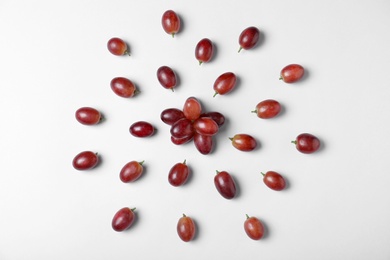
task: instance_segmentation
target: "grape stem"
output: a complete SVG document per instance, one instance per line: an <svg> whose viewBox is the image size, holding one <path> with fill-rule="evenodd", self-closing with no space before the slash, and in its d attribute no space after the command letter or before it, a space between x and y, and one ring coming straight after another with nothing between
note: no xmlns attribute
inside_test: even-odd
<svg viewBox="0 0 390 260"><path fill-rule="evenodd" d="M262 172L260 173L264 176L266 175Z"/></svg>
<svg viewBox="0 0 390 260"><path fill-rule="evenodd" d="M215 97L218 93L219 92L214 92L216 93L212 96Z"/></svg>
<svg viewBox="0 0 390 260"><path fill-rule="evenodd" d="M242 49L241 45L238 51L239 54Z"/></svg>
<svg viewBox="0 0 390 260"><path fill-rule="evenodd" d="M247 219L251 218L247 215L249 214L246 214Z"/></svg>
<svg viewBox="0 0 390 260"><path fill-rule="evenodd" d="M295 140L294 141L290 141L292 142L290 143L297 144L297 141Z"/></svg>
<svg viewBox="0 0 390 260"><path fill-rule="evenodd" d="M203 62L201 61L199 61L199 65L202 65Z"/></svg>
<svg viewBox="0 0 390 260"><path fill-rule="evenodd" d="M257 110L252 110L254 111L250 111L253 113L257 113Z"/></svg>
<svg viewBox="0 0 390 260"><path fill-rule="evenodd" d="M126 55L131 56L130 52L126 50L124 53Z"/></svg>
<svg viewBox="0 0 390 260"><path fill-rule="evenodd" d="M142 164L146 161L144 160L138 163L141 165L144 165Z"/></svg>
<svg viewBox="0 0 390 260"><path fill-rule="evenodd" d="M131 211L133 211L133 213L136 209L136 207L132 208L131 207Z"/></svg>
<svg viewBox="0 0 390 260"><path fill-rule="evenodd" d="M186 158L183 163L184 164L186 164Z"/></svg>
<svg viewBox="0 0 390 260"><path fill-rule="evenodd" d="M174 38L175 33L172 33L172 38Z"/></svg>

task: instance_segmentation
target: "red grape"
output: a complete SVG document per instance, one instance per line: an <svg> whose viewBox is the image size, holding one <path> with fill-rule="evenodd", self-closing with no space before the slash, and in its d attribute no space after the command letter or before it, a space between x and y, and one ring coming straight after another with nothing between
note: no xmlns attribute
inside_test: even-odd
<svg viewBox="0 0 390 260"><path fill-rule="evenodd" d="M292 64L288 65L281 70L280 77L279 79L282 80L287 83L293 83L299 80L303 77L304 73L304 69L301 65L297 64Z"/></svg>
<svg viewBox="0 0 390 260"><path fill-rule="evenodd" d="M135 215L134 212L135 208L131 209L127 207L120 209L114 216L112 220L112 227L115 231L120 232L125 230L129 228L133 223L135 219Z"/></svg>
<svg viewBox="0 0 390 260"><path fill-rule="evenodd" d="M203 62L209 62L211 59L213 55L213 44L210 39L205 38L201 40L200 40L196 46L195 51L195 56L198 61L200 66Z"/></svg>
<svg viewBox="0 0 390 260"><path fill-rule="evenodd" d="M127 45L122 39L114 37L115 38L112 38L108 41L107 46L108 50L114 55L120 56L125 54L130 55Z"/></svg>
<svg viewBox="0 0 390 260"><path fill-rule="evenodd" d="M251 151L255 149L257 145L257 143L255 139L251 136L247 134L237 134L232 138L228 138L232 141L232 145L237 149L241 151Z"/></svg>
<svg viewBox="0 0 390 260"><path fill-rule="evenodd" d="M173 90L177 83L177 80L175 72L169 67L167 66L161 66L157 71L157 76L158 80L160 83L164 88Z"/></svg>
<svg viewBox="0 0 390 260"><path fill-rule="evenodd" d="M194 138L194 142L195 146L200 153L205 155L211 153L211 152L213 148L213 137L211 136L207 136L195 133Z"/></svg>
<svg viewBox="0 0 390 260"><path fill-rule="evenodd" d="M97 154L90 151L83 151L75 156L72 163L74 168L78 170L86 170L94 168L98 163L99 161L98 155Z"/></svg>
<svg viewBox="0 0 390 260"><path fill-rule="evenodd" d="M160 116L161 120L165 123L169 125L172 125L180 119L184 118L185 117L183 111L180 110L175 108L169 108L162 111L162 112Z"/></svg>
<svg viewBox="0 0 390 260"><path fill-rule="evenodd" d="M256 110L255 110L251 112L256 113L259 118L266 119L272 118L276 116L280 113L281 109L281 106L279 102L275 100L270 99L259 102L256 106Z"/></svg>
<svg viewBox="0 0 390 260"><path fill-rule="evenodd" d="M265 173L261 173L263 176L263 181L267 187L268 186L270 189L274 190L279 191L283 190L286 186L286 183L282 175L274 171L269 171L264 174Z"/></svg>
<svg viewBox="0 0 390 260"><path fill-rule="evenodd" d="M219 128L218 124L211 118L207 117L201 117L194 121L193 126L195 130L198 134L205 135L214 135L218 132Z"/></svg>
<svg viewBox="0 0 390 260"><path fill-rule="evenodd" d="M185 102L183 108L183 112L186 118L190 120L197 120L202 112L202 108L200 102L194 97L189 97Z"/></svg>
<svg viewBox="0 0 390 260"><path fill-rule="evenodd" d="M120 172L120 177L121 181L125 183L132 182L136 180L142 175L143 171L143 165L144 161L140 162L135 161L131 161L126 164L123 167Z"/></svg>
<svg viewBox="0 0 390 260"><path fill-rule="evenodd" d="M136 137L148 137L154 134L154 128L150 123L143 121L139 121L137 122L136 122L131 125L129 130L132 135Z"/></svg>
<svg viewBox="0 0 390 260"><path fill-rule="evenodd" d="M82 124L87 125L94 125L100 122L101 118L101 115L99 111L93 108L89 107L81 107L83 108L79 108L75 113L76 120Z"/></svg>
<svg viewBox="0 0 390 260"><path fill-rule="evenodd" d="M196 227L194 221L189 217L184 214L183 213L183 217L180 218L177 224L177 232L181 240L185 241L183 242L188 242L192 240L195 236L196 231Z"/></svg>
<svg viewBox="0 0 390 260"><path fill-rule="evenodd" d="M216 80L213 87L215 91L214 97L218 94L223 95L228 93L234 89L236 82L237 79L235 74L231 72L228 72L221 74Z"/></svg>
<svg viewBox="0 0 390 260"><path fill-rule="evenodd" d="M320 147L320 140L315 136L311 134L305 133L303 133L297 136L295 141L291 141L296 145L296 149L301 152L306 154L310 154L316 152Z"/></svg>
<svg viewBox="0 0 390 260"><path fill-rule="evenodd" d="M193 135L190 135L185 137L179 138L172 136L171 137L172 144L173 143L177 145L181 145L189 142L193 139Z"/></svg>
<svg viewBox="0 0 390 260"><path fill-rule="evenodd" d="M187 166L186 161L182 162L184 163L178 163L176 164L170 169L168 177L168 180L171 185L176 187L179 186L183 185L187 180L189 176L190 172L188 165Z"/></svg>
<svg viewBox="0 0 390 260"><path fill-rule="evenodd" d="M238 51L239 52L243 49L247 50L253 48L257 43L259 39L260 34L259 30L255 27L249 27L242 31L242 32L239 37L239 43L240 47Z"/></svg>
<svg viewBox="0 0 390 260"><path fill-rule="evenodd" d="M165 12L164 13L162 17L162 26L166 33L171 34L173 38L174 36L180 29L180 25L181 25L179 16L173 11L171 10L169 10Z"/></svg>
<svg viewBox="0 0 390 260"><path fill-rule="evenodd" d="M121 97L128 98L133 97L136 91L136 88L133 82L130 80L126 78L122 77L117 77L113 79L112 78L110 85L114 93Z"/></svg>
<svg viewBox="0 0 390 260"><path fill-rule="evenodd" d="M262 223L258 218L254 217L249 217L247 214L246 216L247 218L244 223L244 229L246 233L251 239L255 240L259 240L263 237L264 233L264 227Z"/></svg>
<svg viewBox="0 0 390 260"><path fill-rule="evenodd" d="M220 171L222 172L217 171L217 173L214 178L214 183L217 190L223 197L227 199L231 199L235 197L236 193L236 187L235 182L231 175L228 172L224 171Z"/></svg>
<svg viewBox="0 0 390 260"><path fill-rule="evenodd" d="M218 112L207 112L202 114L201 113L200 117L209 117L213 119L218 125L220 127L225 123L225 119L224 115Z"/></svg>
<svg viewBox="0 0 390 260"><path fill-rule="evenodd" d="M191 136L194 134L194 130L192 122L188 119L187 118L183 118L179 120L172 125L170 131L171 135L176 138L182 138L186 137Z"/></svg>

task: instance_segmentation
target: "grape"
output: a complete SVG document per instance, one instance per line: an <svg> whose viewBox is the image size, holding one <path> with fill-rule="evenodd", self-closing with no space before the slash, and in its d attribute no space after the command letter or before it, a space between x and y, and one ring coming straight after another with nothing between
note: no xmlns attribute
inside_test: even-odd
<svg viewBox="0 0 390 260"><path fill-rule="evenodd" d="M305 133L304 133L297 136L295 141L291 141L296 145L296 149L302 153L309 154L316 152L320 147L320 140L315 136L311 134Z"/></svg>
<svg viewBox="0 0 390 260"><path fill-rule="evenodd" d="M255 139L251 136L247 134L237 134L232 138L228 138L232 141L232 145L237 149L241 151L251 151L255 149L257 145L257 143Z"/></svg>
<svg viewBox="0 0 390 260"><path fill-rule="evenodd" d="M272 118L276 116L280 113L281 109L281 106L279 102L271 99L270 99L259 102L256 106L256 109L253 111L252 112L257 114L258 117L263 119L267 119Z"/></svg>
<svg viewBox="0 0 390 260"><path fill-rule="evenodd" d="M131 125L129 130L132 135L136 137L148 137L154 134L154 128L150 123L143 121L139 121L137 122L136 122Z"/></svg>
<svg viewBox="0 0 390 260"><path fill-rule="evenodd" d="M135 161L131 161L126 164L123 167L120 172L120 177L121 181L125 183L132 182L136 180L142 175L143 171L143 165L144 161L140 162Z"/></svg>
<svg viewBox="0 0 390 260"><path fill-rule="evenodd" d="M202 112L202 108L200 102L194 97L189 97L185 102L183 108L183 112L186 118L190 120L197 120Z"/></svg>
<svg viewBox="0 0 390 260"><path fill-rule="evenodd" d="M198 61L200 66L203 62L209 62L211 59L213 55L213 44L210 39L205 38L201 40L200 40L196 46L195 51L195 56Z"/></svg>
<svg viewBox="0 0 390 260"><path fill-rule="evenodd" d="M171 137L172 144L173 143L177 145L180 145L190 142L193 138L193 134L182 138L179 138L172 136Z"/></svg>
<svg viewBox="0 0 390 260"><path fill-rule="evenodd" d="M192 123L189 119L185 118L182 118L173 124L170 131L171 135L176 138L183 138L188 137L193 135L194 131L194 129Z"/></svg>
<svg viewBox="0 0 390 260"><path fill-rule="evenodd" d="M114 37L115 38L112 38L108 41L107 46L108 49L113 55L120 56L125 54L130 56L127 45L122 39Z"/></svg>
<svg viewBox="0 0 390 260"><path fill-rule="evenodd" d="M183 163L178 163L173 166L169 172L168 179L168 180L171 185L176 187L179 186L183 185L187 180L189 176L190 172L189 168L186 163L186 159Z"/></svg>
<svg viewBox="0 0 390 260"><path fill-rule="evenodd" d="M260 32L259 31L256 27L249 27L242 31L242 32L239 37L239 43L240 47L238 51L239 53L242 49L249 50L247 49L252 49L257 43L259 39Z"/></svg>
<svg viewBox="0 0 390 260"><path fill-rule="evenodd" d="M189 217L184 214L183 213L183 217L180 218L177 224L177 232L181 240L185 241L183 242L188 242L192 240L194 238L196 231L196 227L194 221Z"/></svg>
<svg viewBox="0 0 390 260"><path fill-rule="evenodd" d="M117 77L113 79L112 78L110 85L114 93L121 97L128 98L133 97L136 92L136 88L133 82L130 80L126 78L122 77Z"/></svg>
<svg viewBox="0 0 390 260"><path fill-rule="evenodd" d="M169 10L165 12L164 13L162 17L162 26L165 32L172 35L172 38L180 29L180 24L181 26L180 20L178 16L174 11L170 10Z"/></svg>
<svg viewBox="0 0 390 260"><path fill-rule="evenodd" d="M286 186L286 183L282 175L274 171L269 171L265 173L267 174L261 173L263 176L263 181L267 187L268 186L270 189L274 190L279 191L283 190Z"/></svg>
<svg viewBox="0 0 390 260"><path fill-rule="evenodd" d="M220 128L225 122L225 118L224 115L218 112L207 112L202 114L201 113L200 117L209 117L215 121Z"/></svg>
<svg viewBox="0 0 390 260"><path fill-rule="evenodd" d="M81 107L83 108L79 108L75 113L76 120L80 123L86 125L93 125L98 124L101 120L101 115L99 111L93 108L89 107Z"/></svg>
<svg viewBox="0 0 390 260"><path fill-rule="evenodd" d="M98 163L99 161L98 155L96 153L89 151L84 151L82 152L81 152L75 156L72 163L74 168L78 170L86 170L94 168Z"/></svg>
<svg viewBox="0 0 390 260"><path fill-rule="evenodd" d="M292 64L288 65L281 70L280 77L279 79L282 80L287 83L293 83L299 80L303 77L304 73L304 69L301 65L297 64Z"/></svg>
<svg viewBox="0 0 390 260"><path fill-rule="evenodd" d="M237 79L235 74L231 72L228 72L221 74L216 80L213 87L215 91L214 97L218 94L223 95L228 93L234 89L236 82Z"/></svg>
<svg viewBox="0 0 390 260"><path fill-rule="evenodd" d="M207 136L196 133L195 132L194 138L194 142L195 146L200 153L205 155L211 153L211 152L213 148L213 137L211 136Z"/></svg>
<svg viewBox="0 0 390 260"><path fill-rule="evenodd" d="M161 120L165 123L169 125L172 125L180 119L181 119L185 117L183 111L180 110L175 108L169 108L164 110L163 110L160 116Z"/></svg>
<svg viewBox="0 0 390 260"><path fill-rule="evenodd" d="M218 132L219 128L218 124L211 118L207 117L201 117L194 121L193 126L195 130L198 134L205 135L214 135Z"/></svg>
<svg viewBox="0 0 390 260"><path fill-rule="evenodd" d="M254 217L249 217L247 214L246 216L247 218L244 223L244 229L246 233L251 239L255 240L259 240L263 237L264 233L264 227L262 223L258 218Z"/></svg>
<svg viewBox="0 0 390 260"><path fill-rule="evenodd" d="M177 82L176 74L175 73L170 67L166 66L161 66L157 71L157 76L158 80L163 87L167 89L172 89L170 90L174 91L174 87L176 86Z"/></svg>
<svg viewBox="0 0 390 260"><path fill-rule="evenodd" d="M236 187L235 182L231 175L228 172L224 171L220 171L222 172L217 171L217 173L214 178L214 183L217 190L223 197L227 199L231 199L235 197L236 193Z"/></svg>
<svg viewBox="0 0 390 260"><path fill-rule="evenodd" d="M127 207L120 209L114 216L112 220L112 227L115 231L120 232L125 230L129 228L133 223L135 219L135 215L134 212L136 208L131 209Z"/></svg>

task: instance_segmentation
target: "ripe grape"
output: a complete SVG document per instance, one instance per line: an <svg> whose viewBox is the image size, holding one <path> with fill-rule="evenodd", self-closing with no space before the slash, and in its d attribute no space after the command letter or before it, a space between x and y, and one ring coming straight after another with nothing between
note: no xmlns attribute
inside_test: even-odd
<svg viewBox="0 0 390 260"><path fill-rule="evenodd" d="M299 80L303 77L304 73L304 69L301 65L297 64L292 64L288 65L281 70L280 77L279 79L282 80L287 83L293 83Z"/></svg>
<svg viewBox="0 0 390 260"><path fill-rule="evenodd" d="M79 108L75 113L76 120L82 124L87 125L94 125L100 122L101 118L101 115L99 111L93 108L89 107L81 107L83 108Z"/></svg>
<svg viewBox="0 0 390 260"><path fill-rule="evenodd" d="M177 145L181 145L189 142L193 139L193 135L190 135L182 138L178 138L173 136L171 136L171 140L173 144Z"/></svg>
<svg viewBox="0 0 390 260"><path fill-rule="evenodd" d="M131 161L126 164L123 167L120 172L120 177L121 181L125 183L132 182L136 180L142 175L143 171L143 165L144 161L140 162L135 161Z"/></svg>
<svg viewBox="0 0 390 260"><path fill-rule="evenodd" d="M192 123L189 119L185 118L183 118L179 120L172 125L170 131L171 135L176 138L183 138L191 136L193 136L194 132L193 124Z"/></svg>
<svg viewBox="0 0 390 260"><path fill-rule="evenodd" d="M194 121L193 126L195 130L198 134L205 135L214 135L218 132L219 128L218 124L211 118L207 117L201 117Z"/></svg>
<svg viewBox="0 0 390 260"><path fill-rule="evenodd" d="M200 117L209 117L215 121L220 128L225 122L225 118L224 115L218 112L207 112L202 114L201 113Z"/></svg>
<svg viewBox="0 0 390 260"><path fill-rule="evenodd" d="M259 240L263 237L264 233L264 227L262 223L258 218L254 217L249 217L247 214L246 216L247 218L244 223L244 229L246 233L251 239L255 240Z"/></svg>
<svg viewBox="0 0 390 260"><path fill-rule="evenodd" d="M261 173L263 176L263 181L267 187L268 186L270 189L274 190L279 191L283 190L286 186L286 184L285 180L282 175L274 171L269 171L264 174L265 173Z"/></svg>
<svg viewBox="0 0 390 260"><path fill-rule="evenodd" d="M179 16L173 11L172 10L168 10L163 14L162 19L162 26L165 32L172 35L172 38L180 29L180 25L181 25Z"/></svg>
<svg viewBox="0 0 390 260"><path fill-rule="evenodd" d="M255 149L257 145L257 143L255 139L251 136L247 134L237 134L232 138L228 138L232 141L232 145L237 149L241 151L251 151Z"/></svg>
<svg viewBox="0 0 390 260"><path fill-rule="evenodd" d="M126 78L122 77L117 77L113 79L112 78L110 85L114 93L121 97L128 98L133 97L136 92L136 88L133 82L130 80Z"/></svg>
<svg viewBox="0 0 390 260"><path fill-rule="evenodd" d="M168 180L171 185L176 187L179 186L183 185L187 180L189 176L190 172L188 165L186 164L186 160L182 163L178 163L173 166L170 170L168 176Z"/></svg>
<svg viewBox="0 0 390 260"><path fill-rule="evenodd" d="M120 209L114 216L112 220L112 227L115 231L120 232L125 230L129 228L133 223L135 219L135 216L134 211L136 208L131 209L127 207Z"/></svg>
<svg viewBox="0 0 390 260"><path fill-rule="evenodd" d="M74 168L78 170L86 170L94 168L94 167L98 164L99 160L98 154L90 151L83 151L75 156L72 163Z"/></svg>
<svg viewBox="0 0 390 260"><path fill-rule="evenodd" d="M211 136L202 135L197 133L195 133L194 138L194 142L195 146L200 153L205 155L211 153L211 152L213 148L213 137Z"/></svg>
<svg viewBox="0 0 390 260"><path fill-rule="evenodd" d="M209 62L211 59L213 55L214 49L213 44L210 39L205 38L201 40L200 40L196 46L195 51L195 56L198 61L200 66L203 62Z"/></svg>
<svg viewBox="0 0 390 260"><path fill-rule="evenodd" d="M233 90L236 84L237 79L235 74L231 72L227 72L222 74L215 80L213 88L215 92L214 97L218 94L223 95L228 93Z"/></svg>
<svg viewBox="0 0 390 260"><path fill-rule="evenodd" d="M185 102L183 108L183 112L186 118L190 120L197 120L202 112L202 107L199 101L194 97L189 97Z"/></svg>
<svg viewBox="0 0 390 260"><path fill-rule="evenodd" d="M129 130L132 135L136 137L148 137L154 134L154 128L150 123L143 121L139 121L134 123L130 126Z"/></svg>
<svg viewBox="0 0 390 260"><path fill-rule="evenodd" d="M272 118L276 116L280 113L281 109L281 106L279 102L275 100L270 99L259 102L256 106L256 109L253 111L252 112L257 114L258 117L263 119L267 119Z"/></svg>
<svg viewBox="0 0 390 260"><path fill-rule="evenodd" d="M170 67L166 66L161 66L157 71L157 76L158 80L160 83L164 88L173 90L177 83L177 78L175 73Z"/></svg>
<svg viewBox="0 0 390 260"><path fill-rule="evenodd" d="M127 45L122 39L114 37L115 38L112 38L108 41L107 46L108 50L114 55L119 56L126 54L130 56Z"/></svg>
<svg viewBox="0 0 390 260"><path fill-rule="evenodd" d="M224 171L220 171L222 172L217 171L217 173L214 178L214 183L217 190L223 197L227 199L231 199L235 197L236 193L236 187L235 182L231 175L228 172Z"/></svg>
<svg viewBox="0 0 390 260"><path fill-rule="evenodd" d="M185 241L183 242L188 242L192 240L195 236L196 231L196 227L194 221L189 217L184 214L183 213L183 217L180 218L177 224L177 232L181 240Z"/></svg>
<svg viewBox="0 0 390 260"><path fill-rule="evenodd" d="M182 110L181 110L174 108L169 108L164 110L163 110L160 116L161 120L165 123L169 125L172 125L180 119L184 118L185 116Z"/></svg>
<svg viewBox="0 0 390 260"><path fill-rule="evenodd" d="M255 27L249 27L244 30L241 33L239 37L239 43L240 47L238 51L239 52L243 49L247 50L253 48L257 43L259 39L260 34L259 30Z"/></svg>
<svg viewBox="0 0 390 260"><path fill-rule="evenodd" d="M316 152L320 147L320 140L315 136L311 134L305 133L303 133L297 136L295 141L291 141L296 145L296 149L302 153L309 154Z"/></svg>

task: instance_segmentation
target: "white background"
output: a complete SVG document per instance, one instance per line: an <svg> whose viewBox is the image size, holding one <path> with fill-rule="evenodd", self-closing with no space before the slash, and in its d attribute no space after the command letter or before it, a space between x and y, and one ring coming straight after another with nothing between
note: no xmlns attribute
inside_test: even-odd
<svg viewBox="0 0 390 260"><path fill-rule="evenodd" d="M1 0L0 5L0 100L1 122L0 149L0 260L32 259L255 259L390 259L389 119L390 99L390 2L385 0L309 1L225 1L118 1L21 1ZM192 144L177 147L170 142L169 127L160 121L160 111L170 107L182 108L186 97L197 96L206 111L220 111L228 120L217 137L215 151L210 155L201 155ZM229 201L222 198L215 189L213 182L215 170L226 170L235 178L240 191L237 198ZM111 220L116 211L125 206L137 208L137 222L128 230L119 234L111 229ZM316 134L324 145L318 153L310 155L300 154L290 142L301 132ZM109 86L110 79L119 76L129 77L142 92L131 100L115 96ZM268 98L277 99L284 107L282 115L272 120L261 120L251 113L257 103ZM75 171L71 164L73 157L84 149L99 152L102 162L97 168L86 172ZM239 85L230 95L213 97L212 84L219 75L232 70L239 78ZM167 180L169 168L185 158L192 171L192 177L184 187L171 187ZM135 183L125 184L119 180L119 170L130 160L145 160L145 175ZM254 49L238 53L238 36L247 26L257 26L262 32L262 42ZM74 112L81 106L91 106L100 110L107 120L96 126L83 126L74 119ZM194 218L198 229L195 241L183 243L176 234L176 224L183 212ZM204 37L210 38L217 47L213 62L199 66L194 56L195 44ZM308 74L301 82L291 85L278 80L280 69L290 63L302 63ZM174 93L158 85L156 71L162 65L172 66L181 80ZM243 229L246 214L259 217L266 227L266 236L260 241L249 240ZM173 38L162 30L161 15L168 9L174 9L182 18L182 30ZM232 148L228 138L237 133L252 134L261 146L248 154ZM272 191L263 184L260 171L277 170L288 180L288 188L281 192ZM152 138L138 139L129 134L128 127L137 120L150 121L158 130ZM130 45L131 57L115 57L105 49L108 39L115 36L123 38Z"/></svg>

